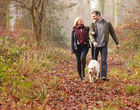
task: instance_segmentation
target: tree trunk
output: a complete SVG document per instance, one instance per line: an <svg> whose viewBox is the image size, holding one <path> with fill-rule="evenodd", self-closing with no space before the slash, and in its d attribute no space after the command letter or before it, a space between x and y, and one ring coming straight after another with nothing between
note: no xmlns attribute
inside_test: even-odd
<svg viewBox="0 0 140 110"><path fill-rule="evenodd" d="M33 16L32 14L32 24L33 36L37 39L35 40L39 43L37 44L40 44L42 37L42 21L37 20L37 16Z"/></svg>
<svg viewBox="0 0 140 110"><path fill-rule="evenodd" d="M100 8L98 8L102 15L104 15L104 10L105 0L98 0L98 4L99 6L98 7Z"/></svg>
<svg viewBox="0 0 140 110"><path fill-rule="evenodd" d="M116 27L121 24L122 18L122 14L123 10L122 12L123 6L122 8L123 2L123 0L115 0L115 27Z"/></svg>
<svg viewBox="0 0 140 110"><path fill-rule="evenodd" d="M123 8L124 0L120 0L119 11L118 20L118 24L119 26L122 22L122 18Z"/></svg>
<svg viewBox="0 0 140 110"><path fill-rule="evenodd" d="M6 30L10 29L9 28L9 7L8 0L6 2Z"/></svg>
<svg viewBox="0 0 140 110"><path fill-rule="evenodd" d="M37 25L34 25L34 31L33 35L35 35L36 39L36 41L40 44L42 37L42 27Z"/></svg>
<svg viewBox="0 0 140 110"><path fill-rule="evenodd" d="M35 37L38 44L42 43L41 42L42 36L42 28L43 16L44 12L43 14L44 10L44 1L42 0L40 0L40 5L37 6L34 0L32 0L31 3L32 4L31 7L31 11L30 12L32 16L32 26L33 34Z"/></svg>

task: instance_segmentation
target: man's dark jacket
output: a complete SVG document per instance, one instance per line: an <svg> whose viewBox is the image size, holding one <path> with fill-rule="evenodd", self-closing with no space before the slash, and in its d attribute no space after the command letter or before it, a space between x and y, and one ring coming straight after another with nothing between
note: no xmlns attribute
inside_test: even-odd
<svg viewBox="0 0 140 110"><path fill-rule="evenodd" d="M119 44L118 40L115 33L114 29L111 23L106 21L106 20L103 19L103 23L104 35L104 41L107 46L109 39L109 33L111 35L117 46L118 43ZM89 33L93 32L97 33L98 29L97 31L97 27L96 23L91 23L90 28L90 32ZM90 37L90 44L94 44L92 43L96 42L96 36L97 38L96 33L93 37L90 33L89 39Z"/></svg>

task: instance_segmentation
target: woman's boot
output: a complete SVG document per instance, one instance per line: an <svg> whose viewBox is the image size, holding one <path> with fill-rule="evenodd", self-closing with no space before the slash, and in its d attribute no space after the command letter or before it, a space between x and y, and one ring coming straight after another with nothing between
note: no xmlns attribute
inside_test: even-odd
<svg viewBox="0 0 140 110"><path fill-rule="evenodd" d="M86 60L84 57L82 60L81 58L81 77L85 77L85 72Z"/></svg>
<svg viewBox="0 0 140 110"><path fill-rule="evenodd" d="M81 79L81 65L77 65L77 70L80 77Z"/></svg>

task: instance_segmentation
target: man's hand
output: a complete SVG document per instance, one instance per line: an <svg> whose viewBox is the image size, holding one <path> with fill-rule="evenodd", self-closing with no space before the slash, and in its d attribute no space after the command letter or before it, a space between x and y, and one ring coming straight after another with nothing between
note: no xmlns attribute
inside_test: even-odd
<svg viewBox="0 0 140 110"><path fill-rule="evenodd" d="M96 47L97 46L97 42L94 42L94 46Z"/></svg>
<svg viewBox="0 0 140 110"><path fill-rule="evenodd" d="M76 53L72 52L70 53L73 55Z"/></svg>
<svg viewBox="0 0 140 110"><path fill-rule="evenodd" d="M116 48L119 49L120 47L119 43L117 46L116 44Z"/></svg>
<svg viewBox="0 0 140 110"><path fill-rule="evenodd" d="M95 32L91 32L90 31L91 35L95 35Z"/></svg>

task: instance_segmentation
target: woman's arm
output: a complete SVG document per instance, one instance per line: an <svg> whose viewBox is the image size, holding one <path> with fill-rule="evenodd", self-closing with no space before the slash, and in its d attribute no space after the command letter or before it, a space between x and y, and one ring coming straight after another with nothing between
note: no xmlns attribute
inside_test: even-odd
<svg viewBox="0 0 140 110"><path fill-rule="evenodd" d="M71 53L75 53L74 42L74 30L73 28L71 35Z"/></svg>

